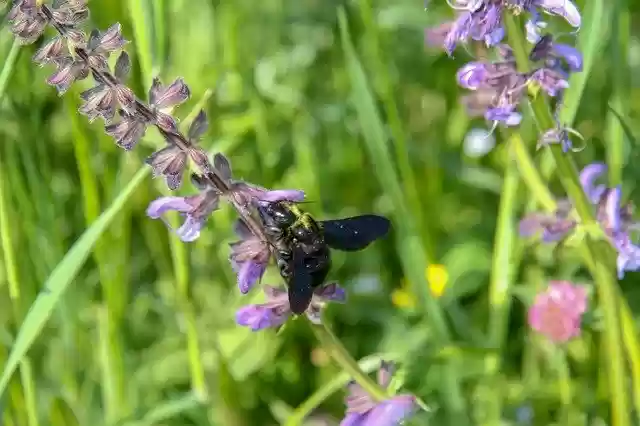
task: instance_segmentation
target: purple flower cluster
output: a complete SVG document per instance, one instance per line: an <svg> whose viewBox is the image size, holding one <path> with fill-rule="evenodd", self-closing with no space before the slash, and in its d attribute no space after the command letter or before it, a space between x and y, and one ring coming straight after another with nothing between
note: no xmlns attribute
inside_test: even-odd
<svg viewBox="0 0 640 426"><path fill-rule="evenodd" d="M233 178L230 162L223 154L216 154L211 161L198 142L208 129L208 120L204 111L200 111L184 133L172 110L189 99L191 91L181 77L168 84L163 84L159 78L154 78L148 93L148 102L139 99L126 84L131 65L129 56L123 49L127 42L122 35L120 24L116 23L104 31L93 30L88 34L80 28L89 16L87 0L53 0L50 5L40 0L15 0L8 14L12 32L23 44L34 43L49 26L57 31L57 36L44 44L32 58L40 66L50 65L56 69L46 81L62 95L77 81L92 77L94 86L80 94L83 102L78 111L92 121L102 118L105 132L113 138L118 146L128 151L134 148L150 126L155 126L166 144L146 159L155 177L163 177L169 190L177 190L182 184L190 161L198 172L190 174L190 180L198 191L195 195L159 197L147 207L147 216L163 220L168 212L177 212L184 217L183 223L174 232L183 242L192 242L198 239L209 216L219 208L221 200L229 203L239 215L235 230L240 240L231 244L230 262L236 274L241 293L248 293L262 278L273 254L271 243L265 235L262 223L255 218L258 203L282 201L298 202L304 200L304 192L297 190L271 190ZM394 426L416 410L415 397L402 394L376 404L359 386L353 385L349 387L348 414L342 424L368 426ZM292 314L286 290L265 285L266 302L260 304L245 306L236 313L237 323L255 330L281 326ZM344 302L347 294L336 283L329 283L315 289L311 302L305 314L314 323L320 323L322 307L329 301ZM382 365L378 382L386 389L390 379L390 366ZM108 63L112 55L118 55L112 68Z"/></svg>
<svg viewBox="0 0 640 426"><path fill-rule="evenodd" d="M475 93L463 97L463 102L471 116L482 116L495 125L499 123L509 126L518 126L523 118L517 108L526 97L528 88L535 84L550 96L555 97L568 87L568 77L571 72L582 71L582 56L577 50L570 46L553 42L550 34L540 38L531 50L529 57L536 66L532 71L526 73L518 72L513 54L509 46L503 45L498 49L499 61L492 62L476 61L464 65L457 73L457 81L460 86ZM561 138L556 134L555 139ZM547 139L553 134L549 133Z"/></svg>
<svg viewBox="0 0 640 426"><path fill-rule="evenodd" d="M579 51L568 45L555 42L551 34L541 35L541 30L547 26L541 19L539 11L564 17L570 25L579 28L581 21L580 13L570 0L451 0L450 6L458 12L458 19L425 31L428 44L442 45L450 56L459 42L482 41L489 47L496 47L497 60L471 61L457 71L457 81L460 86L473 92L461 99L470 116L483 117L495 127L500 124L510 127L520 125L522 117L519 107L531 87L539 88L552 97L558 98L567 87L570 74L582 70L582 56ZM501 17L506 13L520 14L526 12L530 15L527 25L527 39L533 44L529 56L532 67L531 71L525 72L518 71L513 53L509 46L501 43L506 32ZM540 144L560 143L565 151L572 149L568 131L559 126L555 129L547 129L540 140Z"/></svg>
<svg viewBox="0 0 640 426"><path fill-rule="evenodd" d="M116 23L103 32L94 29L88 35L79 27L89 16L86 0L54 0L51 5L34 0L16 0L8 15L14 35L23 43L34 43L43 33L47 26L53 27L59 34L46 43L35 53L33 60L40 66L53 65L56 71L46 80L61 94L65 93L74 82L85 79L91 75L96 85L80 94L83 102L78 111L92 121L100 117L105 122L105 132L114 138L117 146L130 151L145 134L148 126L155 126L165 140L165 146L148 157L146 163L152 167L154 177L163 177L170 190L178 189L182 184L189 160L200 171L191 175L191 181L199 192L193 195L160 197L148 206L147 215L154 219L163 219L169 211L179 212L185 219L181 226L174 231L183 242L191 242L197 239L210 215L219 208L221 199L231 204L240 216L236 229L241 241L231 244L230 262L238 278L238 287L242 293L247 293L262 277L272 256L271 246L264 234L260 221L254 219L256 202L290 201L297 202L304 200L304 192L297 190L270 190L233 178L230 163L223 154L215 154L212 163L198 142L208 129L208 120L204 111L200 111L184 133L180 131L179 121L172 115L173 109L189 99L191 91L181 77L166 85L155 77L148 93L148 103L138 99L126 83L130 68L129 55L121 49L128 43L122 36L120 24ZM253 305L242 309L238 314L238 323L255 329L280 325L291 313L283 290L266 287L268 301L262 305ZM345 293L334 283L317 290L307 315L315 321L319 321L320 308L329 300L344 301ZM120 51L112 71L108 62L109 56Z"/></svg>
<svg viewBox="0 0 640 426"><path fill-rule="evenodd" d="M606 165L599 163L592 163L584 168L580 174L580 181L584 191L595 210L598 222L613 246L617 252L617 270L619 279L623 279L625 271L640 271L640 247L632 243L631 232L640 229L640 224L633 221L633 206L629 203L622 204L621 186L610 188L603 184L596 183L601 176L608 171ZM565 199L558 201L557 211L553 214L533 212L524 217L520 223L520 236L528 237L542 231L542 241L548 243L558 241L564 238L574 230L578 223L569 200Z"/></svg>
<svg viewBox="0 0 640 426"><path fill-rule="evenodd" d="M562 16L573 28L579 28L581 24L581 17L575 5L569 0L448 0L449 5L457 12L457 19L440 25L441 26L426 31L427 40L432 44L441 44L446 52L451 56L458 43L465 43L471 40L484 42L487 47L496 46L503 40L505 32L502 20L503 13L512 13L518 15L526 11L532 16L527 27L538 26L540 10L548 14Z"/></svg>
<svg viewBox="0 0 640 426"><path fill-rule="evenodd" d="M376 403L371 397L361 386L354 382L348 384L348 395L346 399L347 410L347 414L340 424L340 426L394 426L399 424L413 414L417 409L416 399L413 395L407 394L397 395L383 401ZM391 381L394 369L394 365L389 363L383 362L378 372L377 382L382 388L387 389Z"/></svg>

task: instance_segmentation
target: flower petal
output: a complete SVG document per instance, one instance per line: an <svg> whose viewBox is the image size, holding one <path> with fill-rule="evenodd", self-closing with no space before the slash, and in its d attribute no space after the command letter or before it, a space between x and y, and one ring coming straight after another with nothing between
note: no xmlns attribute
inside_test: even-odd
<svg viewBox="0 0 640 426"><path fill-rule="evenodd" d="M149 217L156 219L166 212L172 210L180 212L188 212L192 210L192 206L186 201L184 197L167 196L159 198L151 202L148 207L146 212Z"/></svg>
<svg viewBox="0 0 640 426"><path fill-rule="evenodd" d="M238 280L238 286L241 292L244 294L248 293L251 289L260 279L263 275L266 269L266 264L250 261L242 262L239 268L237 276Z"/></svg>
<svg viewBox="0 0 640 426"><path fill-rule="evenodd" d="M417 410L417 405L415 399L412 395L399 395L377 405L368 415L366 426L396 426L409 417Z"/></svg>
<svg viewBox="0 0 640 426"><path fill-rule="evenodd" d="M616 232L620 231L622 224L620 213L621 211L621 187L617 185L617 187L609 191L605 200L604 215L604 220L603 227L609 232Z"/></svg>
<svg viewBox="0 0 640 426"><path fill-rule="evenodd" d="M341 420L340 426L365 426L365 422L367 417L368 416L360 414L356 413L348 413L342 421Z"/></svg>
<svg viewBox="0 0 640 426"><path fill-rule="evenodd" d="M471 90L476 90L483 85L486 84L487 74L486 64L479 62L470 62L458 70L456 74L456 80L461 87Z"/></svg>
<svg viewBox="0 0 640 426"><path fill-rule="evenodd" d="M264 305L249 305L241 308L236 312L236 322L240 325L249 327L254 331L272 327L277 327L283 324L289 316L289 312L279 313L274 309L267 307Z"/></svg>
<svg viewBox="0 0 640 426"><path fill-rule="evenodd" d="M269 202L286 201L299 202L304 200L305 195L304 191L291 189L285 189L283 190L273 190L267 191L259 196L259 200Z"/></svg>
<svg viewBox="0 0 640 426"><path fill-rule="evenodd" d="M607 171L607 166L602 163L593 163L584 167L580 173L580 182L583 189L593 204L598 202L600 197L595 198L596 192L597 187L593 186L597 178Z"/></svg>
<svg viewBox="0 0 640 426"><path fill-rule="evenodd" d="M186 220L181 227L176 230L176 233L183 242L191 242L196 240L200 235L201 228L204 224L204 220L197 219L191 216L187 216Z"/></svg>
<svg viewBox="0 0 640 426"><path fill-rule="evenodd" d="M581 16L575 4L568 0L538 0L538 6L542 8L546 13L563 17L569 24L575 28L581 27Z"/></svg>
<svg viewBox="0 0 640 426"><path fill-rule="evenodd" d="M569 45L564 44L554 43L552 48L555 54L564 58L569 67L569 70L573 72L578 72L582 71L583 67L583 56L579 50Z"/></svg>

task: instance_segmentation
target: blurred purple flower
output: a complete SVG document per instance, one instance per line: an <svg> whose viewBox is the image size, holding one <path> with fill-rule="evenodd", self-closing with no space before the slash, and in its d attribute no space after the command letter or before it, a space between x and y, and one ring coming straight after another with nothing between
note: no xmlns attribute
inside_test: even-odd
<svg viewBox="0 0 640 426"><path fill-rule="evenodd" d="M361 386L354 382L350 382L347 389L348 393L346 400L347 409L345 417L340 424L340 426L394 426L398 425L412 415L417 409L416 399L413 395L405 394L394 396L384 401L376 402L371 397ZM393 364L383 362L378 372L378 384L385 389L388 388L394 368Z"/></svg>
<svg viewBox="0 0 640 426"><path fill-rule="evenodd" d="M181 197L169 196L160 198L152 202L147 209L147 215L154 219L163 218L163 214L169 211L176 211L186 216L186 220L175 232L183 242L191 242L195 240L199 237L201 229L210 214L218 208L219 202L219 194L212 190L206 190L194 196ZM169 226L168 222L164 222Z"/></svg>
<svg viewBox="0 0 640 426"><path fill-rule="evenodd" d="M555 213L551 214L536 212L527 215L520 221L519 228L519 232L522 237L530 237L542 231L542 241L545 243L557 242L573 231L577 224L576 220L570 217L571 205L568 200L562 200L558 202L558 206Z"/></svg>
<svg viewBox="0 0 640 426"><path fill-rule="evenodd" d="M603 184L595 184L596 180L607 171L607 166L602 163L593 163L584 167L580 173L579 178L582 188L592 204L596 204L599 203L606 190L606 186Z"/></svg>
<svg viewBox="0 0 640 426"><path fill-rule="evenodd" d="M531 328L545 336L555 343L564 343L579 335L581 330L581 319L587 308L587 294L585 288L566 281L551 281L547 290L537 295L528 313L528 321Z"/></svg>
<svg viewBox="0 0 640 426"><path fill-rule="evenodd" d="M266 285L262 287L267 299L265 303L248 305L243 307L236 312L236 322L240 325L249 327L254 331L261 330L267 328L279 328L292 314L289 304L287 290ZM335 283L330 283L315 289L311 303L307 309L306 314L309 319L316 324L321 322L321 311L327 302L334 302L343 303L346 299L346 294L344 290Z"/></svg>
<svg viewBox="0 0 640 426"><path fill-rule="evenodd" d="M570 0L450 0L449 5L458 12L457 18L452 22L448 22L430 30L426 30L426 38L429 45L439 42L450 56L458 44L472 40L484 42L487 47L494 46L503 40L505 32L502 21L502 16L506 9L517 15L525 11L530 12L533 16L531 25L537 27L539 21L537 9L541 9L545 13L563 17L569 24L576 28L581 26L581 17L577 8ZM536 39L535 34L528 35L530 39ZM534 29L530 26L530 30Z"/></svg>

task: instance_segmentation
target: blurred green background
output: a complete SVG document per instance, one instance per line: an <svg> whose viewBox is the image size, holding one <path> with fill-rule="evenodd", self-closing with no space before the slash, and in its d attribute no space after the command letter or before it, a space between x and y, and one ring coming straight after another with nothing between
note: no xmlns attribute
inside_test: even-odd
<svg viewBox="0 0 640 426"><path fill-rule="evenodd" d="M607 424L608 394L597 333L587 331L561 353L527 330L525 314L534 294L551 278L570 278L590 284L571 248L554 249L520 241L515 234L519 216L535 206L512 172L503 200L503 217L496 237L496 220L509 156L500 132L481 142L476 130L489 128L485 122L468 118L460 103L454 72L471 56L459 48L454 59L424 45L424 29L453 16L445 2L431 5L427 13L419 0L189 0L91 0L91 25L103 29L120 21L134 65L130 86L144 99L153 75L168 83L180 75L189 83L193 98L176 114L185 121L202 105L212 122L202 144L212 152L223 152L230 158L235 176L268 188L302 188L311 202L304 207L319 219L374 212L386 215L395 223L392 234L360 253L335 253L331 276L349 290L348 305L331 305L325 318L352 355L372 371L381 357L398 361L398 385L423 399L432 410L418 414L410 424L502 425ZM9 78L0 106L0 182L2 257L0 264L0 366L5 362L25 313L45 284L68 286L17 372L1 405L0 421L6 426L65 425L216 425L337 424L342 416L345 377L318 344L305 320L290 321L282 332L251 332L234 324L234 312L240 305L261 300L260 290L240 296L228 259L234 213L227 206L214 214L198 242L185 245L144 212L150 200L167 193L160 181L153 181L141 161L163 143L155 130L150 130L134 152L124 153L104 134L101 122L90 123L77 113L80 92L90 87L90 80L75 85L63 98L44 82L52 70L36 68L29 60L40 42L17 50L7 27L0 33L0 57L7 58L2 76ZM638 3L607 2L603 32L574 126L587 140L585 149L575 155L579 164L608 157L604 141L617 136L625 150L616 171L637 158L606 105L614 105L636 131L640 42L630 34ZM93 248L86 243L67 255L65 268L50 276L78 238L108 209L111 220ZM328 395L302 424L291 414L319 388ZM640 310L637 273L620 282L632 307ZM640 175L629 166L625 170L625 193L634 198L633 183ZM498 146L485 156L474 152L473 143L489 143L494 136ZM521 131L529 147L535 145L536 131L529 119ZM276 272L271 270L262 282L281 284ZM178 193L189 194L195 190L187 183ZM552 180L551 189L560 196L560 186ZM548 159L540 155L540 162L550 171ZM482 49L471 49L475 56L487 55ZM69 264L82 266L77 275ZM430 296L427 274L435 293Z"/></svg>

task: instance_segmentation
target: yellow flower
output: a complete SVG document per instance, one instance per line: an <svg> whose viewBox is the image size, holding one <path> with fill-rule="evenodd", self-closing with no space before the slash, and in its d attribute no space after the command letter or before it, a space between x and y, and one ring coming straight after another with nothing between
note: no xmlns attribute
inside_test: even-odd
<svg viewBox="0 0 640 426"><path fill-rule="evenodd" d="M442 265L434 264L428 266L425 271L425 278L427 279L431 293L436 298L441 297L445 292L449 277L446 268ZM416 304L416 297L411 290L407 282L403 281L401 288L394 290L391 296L393 305L402 308L414 308Z"/></svg>
<svg viewBox="0 0 640 426"><path fill-rule="evenodd" d="M435 298L439 298L444 292L449 278L448 273L446 269L443 265L439 265L429 265L426 270L426 277L428 281L430 288L431 292Z"/></svg>

